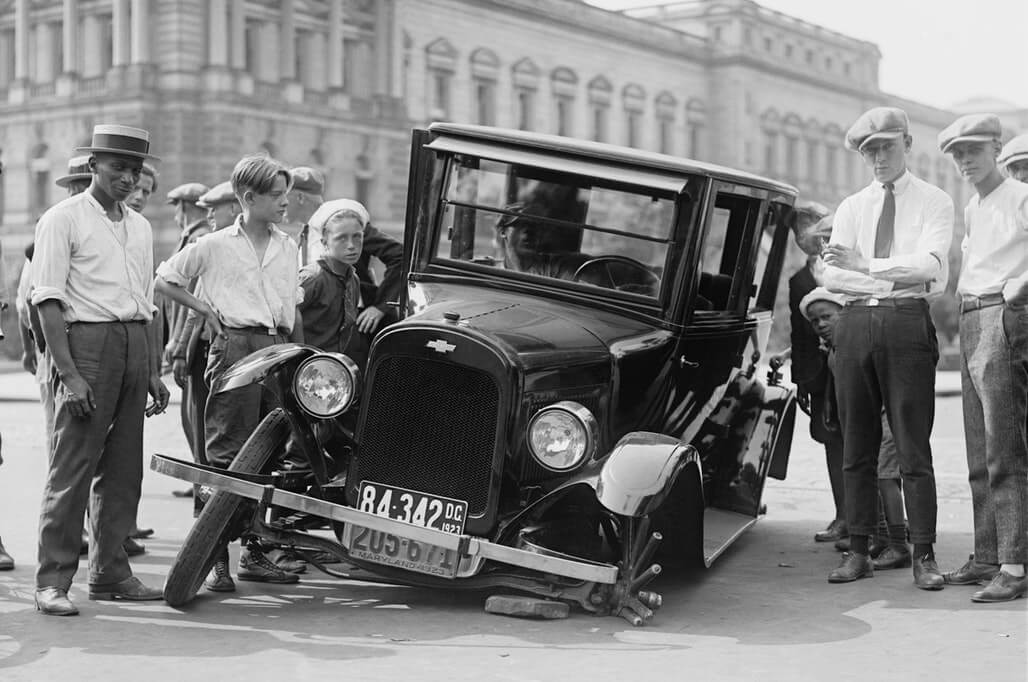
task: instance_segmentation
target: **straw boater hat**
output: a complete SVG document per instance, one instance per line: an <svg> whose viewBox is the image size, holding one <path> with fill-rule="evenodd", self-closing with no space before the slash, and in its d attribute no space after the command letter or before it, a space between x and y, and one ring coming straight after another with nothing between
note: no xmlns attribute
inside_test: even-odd
<svg viewBox="0 0 1028 682"><path fill-rule="evenodd" d="M94 127L90 146L75 148L76 152L89 154L102 152L136 157L146 159L160 160L159 158L149 153L149 133L145 130L128 126L113 124L99 124Z"/></svg>
<svg viewBox="0 0 1028 682"><path fill-rule="evenodd" d="M67 174L59 177L54 181L56 185L66 189L73 182L84 181L91 182L92 174L89 168L89 155L79 155L71 158L68 162Z"/></svg>

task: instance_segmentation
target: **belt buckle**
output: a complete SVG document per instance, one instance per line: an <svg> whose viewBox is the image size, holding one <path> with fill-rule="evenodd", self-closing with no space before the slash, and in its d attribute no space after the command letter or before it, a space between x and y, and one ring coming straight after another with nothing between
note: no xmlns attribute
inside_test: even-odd
<svg viewBox="0 0 1028 682"><path fill-rule="evenodd" d="M880 304L879 298L871 297L866 300L866 305L869 307L876 307Z"/></svg>

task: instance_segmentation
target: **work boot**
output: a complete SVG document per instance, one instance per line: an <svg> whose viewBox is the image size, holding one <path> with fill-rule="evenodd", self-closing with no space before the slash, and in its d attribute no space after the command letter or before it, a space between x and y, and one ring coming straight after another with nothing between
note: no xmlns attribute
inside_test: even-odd
<svg viewBox="0 0 1028 682"><path fill-rule="evenodd" d="M207 590L214 592L234 592L236 588L235 584L230 574L228 563L229 559L227 548L219 554L208 577L205 579L204 586Z"/></svg>
<svg viewBox="0 0 1028 682"><path fill-rule="evenodd" d="M238 580L282 584L290 584L298 582L299 578L297 574L288 572L275 565L258 549L245 548L240 556L239 567L237 574Z"/></svg>
<svg viewBox="0 0 1028 682"><path fill-rule="evenodd" d="M273 550L267 554L268 558L280 569L289 573L302 574L306 572L307 568L307 561L297 555L295 551L287 549Z"/></svg>
<svg viewBox="0 0 1028 682"><path fill-rule="evenodd" d="M15 566L14 558L9 554L8 554L4 547L1 538L0 541L0 571L13 570Z"/></svg>

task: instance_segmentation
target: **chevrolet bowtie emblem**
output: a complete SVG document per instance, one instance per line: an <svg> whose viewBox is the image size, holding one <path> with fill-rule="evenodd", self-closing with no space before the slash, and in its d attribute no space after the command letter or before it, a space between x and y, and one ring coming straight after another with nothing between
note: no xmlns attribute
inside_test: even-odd
<svg viewBox="0 0 1028 682"><path fill-rule="evenodd" d="M443 339L437 339L426 343L426 347L433 349L437 352L445 354L446 353L455 350L456 346L447 342Z"/></svg>

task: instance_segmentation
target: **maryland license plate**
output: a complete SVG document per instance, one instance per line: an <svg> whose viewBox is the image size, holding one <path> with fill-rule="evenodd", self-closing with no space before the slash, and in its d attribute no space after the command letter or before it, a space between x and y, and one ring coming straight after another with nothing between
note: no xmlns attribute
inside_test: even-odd
<svg viewBox="0 0 1028 682"><path fill-rule="evenodd" d="M420 526L455 534L463 533L467 510L467 502L395 487L364 480L360 486L358 496L358 510ZM349 553L354 558L436 576L455 578L460 558L455 551L361 526L349 525Z"/></svg>

